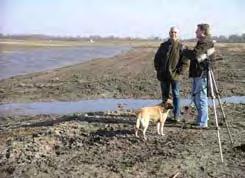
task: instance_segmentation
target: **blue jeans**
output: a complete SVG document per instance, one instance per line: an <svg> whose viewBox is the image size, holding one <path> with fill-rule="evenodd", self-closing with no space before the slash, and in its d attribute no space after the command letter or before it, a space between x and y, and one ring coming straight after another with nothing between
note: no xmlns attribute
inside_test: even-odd
<svg viewBox="0 0 245 178"><path fill-rule="evenodd" d="M207 87L207 78L197 77L195 78L193 78L192 89L193 101L196 107L198 113L197 118L197 124L202 127L205 126L207 126L209 118L208 117L208 104Z"/></svg>
<svg viewBox="0 0 245 178"><path fill-rule="evenodd" d="M173 113L175 118L178 118L180 115L180 82L176 80L171 80L167 81L161 81L160 86L161 84L162 100L164 103L169 97L170 89L170 85L172 89L173 99L173 107L174 105Z"/></svg>

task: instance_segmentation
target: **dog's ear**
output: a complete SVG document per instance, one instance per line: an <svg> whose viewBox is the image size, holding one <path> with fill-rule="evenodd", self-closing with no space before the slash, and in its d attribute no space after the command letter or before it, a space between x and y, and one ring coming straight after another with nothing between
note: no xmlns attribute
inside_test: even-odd
<svg viewBox="0 0 245 178"><path fill-rule="evenodd" d="M165 107L165 104L166 103L162 102L158 104L158 106L163 107Z"/></svg>

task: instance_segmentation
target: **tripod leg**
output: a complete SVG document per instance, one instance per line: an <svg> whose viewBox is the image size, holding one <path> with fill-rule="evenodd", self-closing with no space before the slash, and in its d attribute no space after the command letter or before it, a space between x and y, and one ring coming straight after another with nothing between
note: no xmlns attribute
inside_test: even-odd
<svg viewBox="0 0 245 178"><path fill-rule="evenodd" d="M227 120L226 119L226 115L225 115L223 107L221 102L220 95L218 91L218 88L215 80L213 71L211 70L210 69L211 79L213 83L215 92L217 96L218 100L221 110L223 117L223 119L225 123L226 128L228 132L229 137L231 142L231 145L233 145L233 142L230 130L228 126Z"/></svg>
<svg viewBox="0 0 245 178"><path fill-rule="evenodd" d="M221 162L223 162L223 156L221 142L220 138L220 134L219 130L220 130L218 122L216 108L215 101L215 97L213 87L213 83L211 79L212 79L210 69L208 72L209 83L210 85L210 91L212 99L214 113L215 117L215 121L216 125L217 133L218 140L220 153L221 158Z"/></svg>

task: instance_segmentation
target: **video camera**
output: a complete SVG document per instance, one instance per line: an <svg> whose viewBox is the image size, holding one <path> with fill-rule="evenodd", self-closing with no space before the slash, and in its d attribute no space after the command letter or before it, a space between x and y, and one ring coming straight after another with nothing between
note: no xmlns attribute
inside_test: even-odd
<svg viewBox="0 0 245 178"><path fill-rule="evenodd" d="M198 63L202 63L201 62L209 60L211 55L213 55L215 51L214 47L209 49L206 51L207 52L198 56L197 55L197 59Z"/></svg>
<svg viewBox="0 0 245 178"><path fill-rule="evenodd" d="M199 62L201 66L205 69L209 69L209 68L214 61L223 60L223 57L222 56L217 54L214 47L210 48L204 53L194 57L193 52L194 51L187 48L186 47L183 51L184 56L188 59L186 60L197 60L198 64Z"/></svg>

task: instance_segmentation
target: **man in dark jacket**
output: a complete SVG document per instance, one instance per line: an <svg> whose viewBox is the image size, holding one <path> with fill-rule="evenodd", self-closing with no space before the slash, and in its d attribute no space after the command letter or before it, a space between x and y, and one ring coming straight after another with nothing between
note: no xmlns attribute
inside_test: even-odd
<svg viewBox="0 0 245 178"><path fill-rule="evenodd" d="M175 27L171 27L170 30L169 34L170 38L166 42L162 43L155 55L154 61L154 65L155 69L157 72L157 77L160 82L161 89L162 95L162 101L164 102L169 98L170 88L171 87L172 88L173 102L174 107L173 112L175 121L179 121L180 119L180 84L179 79L180 81L180 75L183 71L183 70L187 65L187 61L186 63L183 59L182 53L183 49L182 50L182 45L178 39L178 29Z"/></svg>
<svg viewBox="0 0 245 178"><path fill-rule="evenodd" d="M189 75L192 79L193 77L192 90L193 100L197 110L198 114L197 119L197 123L198 127L203 128L209 127L208 126L208 106L207 85L207 64L213 61L214 59L214 44L210 37L210 32L209 25L207 24L199 24L197 25L196 36L198 40L198 41L196 45L193 50L191 50L185 49L183 53L184 56L191 60L190 65L189 71Z"/></svg>

